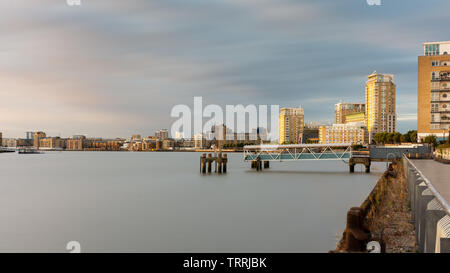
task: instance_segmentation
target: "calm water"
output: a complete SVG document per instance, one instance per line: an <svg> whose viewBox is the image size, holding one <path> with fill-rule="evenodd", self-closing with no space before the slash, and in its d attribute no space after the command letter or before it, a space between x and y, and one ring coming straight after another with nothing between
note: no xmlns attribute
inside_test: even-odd
<svg viewBox="0 0 450 273"><path fill-rule="evenodd" d="M250 169L250 163L243 163L241 154L229 154L229 173L222 175L199 175L199 153L138 153L116 152L49 152L38 155L0 154L0 251L66 252L65 247L68 241L79 240L83 252L325 252L334 248L344 229L347 209L361 203L372 189L386 164L372 164L372 174L362 173L362 166L356 167L361 173L349 174L347 165L339 161L312 161L271 163L271 169L258 173Z"/></svg>

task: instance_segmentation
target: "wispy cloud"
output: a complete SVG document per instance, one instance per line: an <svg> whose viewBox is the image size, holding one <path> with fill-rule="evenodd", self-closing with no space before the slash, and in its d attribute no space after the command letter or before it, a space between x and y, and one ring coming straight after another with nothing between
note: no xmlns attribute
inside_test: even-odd
<svg viewBox="0 0 450 273"><path fill-rule="evenodd" d="M395 74L398 91L397 106L401 130L408 128L416 111L417 57L421 52L421 43L427 40L449 40L442 28L450 18L448 13L449 3L437 0L425 1L385 1L382 7L368 7L364 1L342 0L293 1L247 0L188 1L178 0L156 1L109 1L105 0L83 1L81 7L69 7L62 1L45 0L41 1L16 0L0 2L0 33L0 126L5 135L19 136L31 128L60 132L64 135L83 133L126 136L135 131L151 135L155 129L169 126L172 120L169 115L173 104L191 104L193 96L203 96L208 104L277 104L289 106L304 105L307 120L332 120L334 104L340 101L363 101L366 76L374 70Z"/></svg>

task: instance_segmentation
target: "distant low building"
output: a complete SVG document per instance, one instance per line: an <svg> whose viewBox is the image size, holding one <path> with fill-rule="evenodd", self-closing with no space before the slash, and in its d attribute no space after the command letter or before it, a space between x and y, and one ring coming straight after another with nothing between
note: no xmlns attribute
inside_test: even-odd
<svg viewBox="0 0 450 273"><path fill-rule="evenodd" d="M10 140L14 141L14 146L9 146L12 147L32 147L33 145L33 139L12 139Z"/></svg>
<svg viewBox="0 0 450 273"><path fill-rule="evenodd" d="M301 143L314 143L318 142L319 134L319 130L320 126L315 126L311 127L309 126L305 126L302 133L301 138Z"/></svg>
<svg viewBox="0 0 450 273"><path fill-rule="evenodd" d="M66 142L66 150L75 151L82 151L83 149L83 140L81 139L67 139Z"/></svg>
<svg viewBox="0 0 450 273"><path fill-rule="evenodd" d="M47 137L39 139L39 146L37 146L41 149L61 149L65 148L65 141L59 137Z"/></svg>
<svg viewBox="0 0 450 273"><path fill-rule="evenodd" d="M122 146L124 142L122 139L112 139L106 140L99 138L87 138L83 143L83 150L86 151L120 151Z"/></svg>
<svg viewBox="0 0 450 273"><path fill-rule="evenodd" d="M364 123L349 123L345 124L334 124L331 126L321 126L319 130L319 142L322 144L345 143L359 144L361 145L369 143L369 135L366 127Z"/></svg>
<svg viewBox="0 0 450 273"><path fill-rule="evenodd" d="M134 141L141 141L142 139L141 135L139 134L134 134L136 135L132 135L131 140Z"/></svg>
<svg viewBox="0 0 450 273"><path fill-rule="evenodd" d="M17 147L17 142L15 138L3 138L2 141L2 146L5 147Z"/></svg>
<svg viewBox="0 0 450 273"><path fill-rule="evenodd" d="M200 133L195 135L194 136L194 146L196 149L200 149L205 148L206 144L206 139L204 135Z"/></svg>
<svg viewBox="0 0 450 273"><path fill-rule="evenodd" d="M166 129L163 129L156 131L155 135L158 140L164 140L169 138L168 130Z"/></svg>
<svg viewBox="0 0 450 273"><path fill-rule="evenodd" d="M40 132L34 132L33 135L33 145L35 148L39 148L40 144L40 139L47 137L45 136L47 135L43 132L39 131Z"/></svg>

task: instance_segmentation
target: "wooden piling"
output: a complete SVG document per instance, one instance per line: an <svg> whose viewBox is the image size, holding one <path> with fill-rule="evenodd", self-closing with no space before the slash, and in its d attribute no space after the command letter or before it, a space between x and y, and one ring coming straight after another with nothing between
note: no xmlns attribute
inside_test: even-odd
<svg viewBox="0 0 450 273"><path fill-rule="evenodd" d="M227 171L227 154L224 154L223 157L223 173L226 173Z"/></svg>
<svg viewBox="0 0 450 273"><path fill-rule="evenodd" d="M207 163L208 173L211 173L212 168L211 163L212 165L212 154L210 153L208 154Z"/></svg>
<svg viewBox="0 0 450 273"><path fill-rule="evenodd" d="M206 154L204 154L206 153L202 154L201 159L201 171L202 173L206 173Z"/></svg>

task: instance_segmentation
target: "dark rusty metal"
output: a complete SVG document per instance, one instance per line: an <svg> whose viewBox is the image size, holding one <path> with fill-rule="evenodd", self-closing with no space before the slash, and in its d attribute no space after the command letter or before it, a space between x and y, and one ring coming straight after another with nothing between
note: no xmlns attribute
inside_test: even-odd
<svg viewBox="0 0 450 273"><path fill-rule="evenodd" d="M366 251L366 246L370 237L370 233L367 228L364 227L363 222L363 218L362 209L359 207L353 207L348 211L347 216L347 223L346 228L343 235L344 243L344 251L351 252L362 252Z"/></svg>

